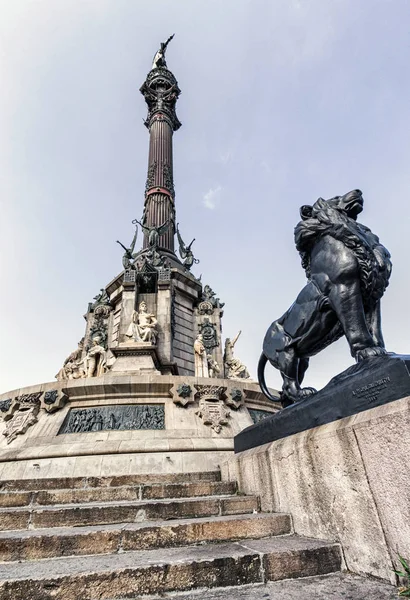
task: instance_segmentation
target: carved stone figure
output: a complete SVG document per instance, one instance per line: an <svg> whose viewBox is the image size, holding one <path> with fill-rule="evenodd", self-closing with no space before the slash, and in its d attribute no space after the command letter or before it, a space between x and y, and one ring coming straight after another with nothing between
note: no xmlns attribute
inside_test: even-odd
<svg viewBox="0 0 410 600"><path fill-rule="evenodd" d="M386 354L381 327L380 300L388 284L391 271L390 253L380 244L378 237L356 220L363 207L363 199L361 190L354 190L344 195L327 200L319 198L313 206L302 206L300 211L302 219L295 228L295 240L308 281L289 310L269 327L263 343L263 349L258 368L258 377L263 393L272 400L276 400L268 391L264 377L264 370L267 361L280 370L283 380L281 399L284 406L299 401L316 392L313 388L300 388L309 363L308 359L345 334L348 341L351 353L357 362Z"/></svg>
<svg viewBox="0 0 410 600"><path fill-rule="evenodd" d="M86 377L97 377L101 376L105 373L107 369L106 358L106 351L101 344L101 339L98 335L92 338L92 345L84 359L84 369Z"/></svg>
<svg viewBox="0 0 410 600"><path fill-rule="evenodd" d="M204 425L210 425L215 432L219 434L223 427L221 426L228 425L228 420L230 416L230 412L226 407L222 399L225 388L216 386L204 386L199 389L199 407L196 413L203 421Z"/></svg>
<svg viewBox="0 0 410 600"><path fill-rule="evenodd" d="M184 261L184 265L189 271L193 264L198 264L200 261L194 257L193 253L191 249L193 243L194 243L195 239L193 239L189 245L185 246L179 231L179 223L176 229L179 245L179 252L180 256Z"/></svg>
<svg viewBox="0 0 410 600"><path fill-rule="evenodd" d="M126 336L131 338L137 342L146 342L154 345L156 344L157 330L157 320L153 314L147 312L147 306L144 300L139 304L139 311L133 311L132 321L126 333Z"/></svg>
<svg viewBox="0 0 410 600"><path fill-rule="evenodd" d="M82 355L84 346L84 337L78 343L78 348L68 356L64 362L63 366L60 370L55 377L57 380L76 379L80 378L85 376L83 365Z"/></svg>
<svg viewBox="0 0 410 600"><path fill-rule="evenodd" d="M173 38L175 34L171 35L166 41L166 42L160 44L160 48L156 53L153 60L152 69L162 68L166 68L167 67L165 59L165 55L167 47L170 42Z"/></svg>
<svg viewBox="0 0 410 600"><path fill-rule="evenodd" d="M212 355L208 354L207 355L208 369L209 377L215 377L219 374L221 369L220 368L216 360L213 359Z"/></svg>
<svg viewBox="0 0 410 600"><path fill-rule="evenodd" d="M224 303L220 302L220 299L216 297L215 293L209 285L205 285L202 292L201 300L198 306L198 312L203 315L206 314L210 315L213 314L215 308L223 309Z"/></svg>
<svg viewBox="0 0 410 600"><path fill-rule="evenodd" d="M194 343L195 365L195 375L198 377L209 377L208 365L207 354L206 348L203 342L203 336L199 333Z"/></svg>
<svg viewBox="0 0 410 600"><path fill-rule="evenodd" d="M237 358L234 357L234 347L241 333L240 330L236 337L232 340L229 338L226 339L225 344L224 362L225 372L225 376L230 379L249 379L250 377L249 373L246 366Z"/></svg>
<svg viewBox="0 0 410 600"><path fill-rule="evenodd" d="M147 234L149 247L155 251L159 244L159 240L160 236L164 234L168 230L170 223L169 219L160 226L147 226L138 221L136 221L141 227L145 236Z"/></svg>
<svg viewBox="0 0 410 600"><path fill-rule="evenodd" d="M138 253L134 253L135 246L137 238L138 231L137 226L137 222L135 219L131 222L135 225L135 231L133 239L129 248L125 247L122 243L117 240L117 242L125 251L122 259L122 263L125 271L127 271L131 269L135 269L134 261Z"/></svg>

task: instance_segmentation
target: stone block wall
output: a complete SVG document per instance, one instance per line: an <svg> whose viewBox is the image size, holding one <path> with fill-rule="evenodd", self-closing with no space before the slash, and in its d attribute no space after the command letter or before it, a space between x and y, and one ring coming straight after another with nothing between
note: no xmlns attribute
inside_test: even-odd
<svg viewBox="0 0 410 600"><path fill-rule="evenodd" d="M404 398L385 405L235 455L222 466L222 475L224 480L237 480L242 492L261 495L262 510L291 513L296 534L337 541L342 544L346 568L353 572L370 575L393 581L393 564L397 565L397 552L410 559L410 486L408 480L408 462L410 443L410 398Z"/></svg>

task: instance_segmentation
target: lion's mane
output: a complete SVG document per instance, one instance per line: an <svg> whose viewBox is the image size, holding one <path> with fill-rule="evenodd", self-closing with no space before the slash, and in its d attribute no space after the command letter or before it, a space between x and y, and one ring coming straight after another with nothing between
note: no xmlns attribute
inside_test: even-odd
<svg viewBox="0 0 410 600"><path fill-rule="evenodd" d="M312 207L311 216L300 221L295 228L295 243L308 279L311 277L311 251L318 240L324 236L330 236L340 241L355 254L358 262L363 300L366 304L377 301L383 294L387 286L391 270L390 256L387 250L380 245L378 237L368 228L349 217L344 211L336 209L328 202L320 198Z"/></svg>

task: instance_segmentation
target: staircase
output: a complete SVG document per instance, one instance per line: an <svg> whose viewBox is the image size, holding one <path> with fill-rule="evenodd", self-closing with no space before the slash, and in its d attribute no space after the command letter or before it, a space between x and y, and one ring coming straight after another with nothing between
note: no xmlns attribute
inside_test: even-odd
<svg viewBox="0 0 410 600"><path fill-rule="evenodd" d="M41 479L0 482L0 600L111 600L136 599L142 596L201 588L235 586L332 573L340 570L341 556L339 545L300 537L293 535L290 516L285 514L259 513L259 497L238 495L235 482L220 482L220 474L216 472L164 475L130 475L122 477Z"/></svg>

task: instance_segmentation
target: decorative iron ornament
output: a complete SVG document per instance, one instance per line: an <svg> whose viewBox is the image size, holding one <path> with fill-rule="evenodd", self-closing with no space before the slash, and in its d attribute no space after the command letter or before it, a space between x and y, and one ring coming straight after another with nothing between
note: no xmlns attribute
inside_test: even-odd
<svg viewBox="0 0 410 600"><path fill-rule="evenodd" d="M150 189L154 187L155 183L155 179L157 170L157 162L155 159L150 165L148 169L147 178L145 188L145 193L147 193Z"/></svg>
<svg viewBox="0 0 410 600"><path fill-rule="evenodd" d="M140 90L144 97L148 107L148 114L144 124L149 129L154 118L167 119L170 125L174 132L182 125L177 117L175 109L177 100L181 92L174 76L167 68L162 67L151 70Z"/></svg>
<svg viewBox="0 0 410 600"><path fill-rule="evenodd" d="M161 430L165 429L165 412L163 404L145 405L128 405L102 406L93 408L79 409L71 409L64 422L58 434L95 432L106 430Z"/></svg>
<svg viewBox="0 0 410 600"><path fill-rule="evenodd" d="M163 163L163 177L164 187L169 190L172 196L174 197L175 195L175 191L173 177L171 166L167 163Z"/></svg>

